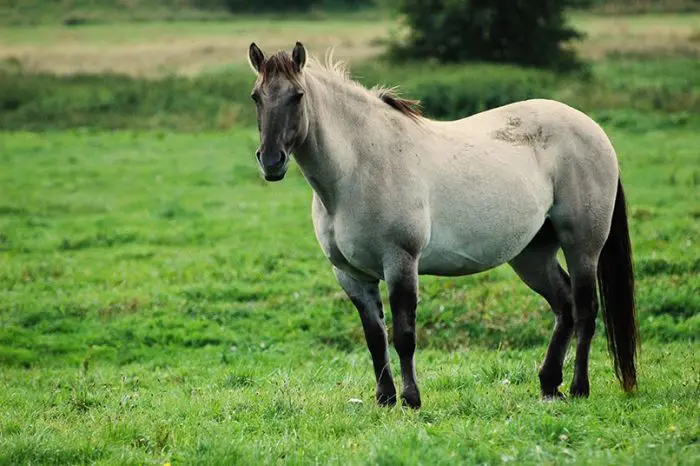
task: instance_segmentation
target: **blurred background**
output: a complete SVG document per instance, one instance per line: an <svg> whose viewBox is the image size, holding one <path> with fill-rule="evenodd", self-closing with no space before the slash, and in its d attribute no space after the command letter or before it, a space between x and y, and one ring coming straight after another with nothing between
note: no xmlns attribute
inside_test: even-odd
<svg viewBox="0 0 700 466"><path fill-rule="evenodd" d="M37 130L75 127L198 130L222 130L255 122L248 95L251 80L245 60L247 45L254 40L267 52L290 48L299 39L314 54L321 57L333 46L336 57L350 61L353 76L366 84L400 85L407 95L423 100L426 114L436 118L455 118L520 99L535 97L555 98L618 124L641 125L632 112L642 112L665 124L677 124L699 113L700 0L549 0L535 3L523 1L419 0L4 0L0 8L1 39L0 44L0 128Z"/></svg>

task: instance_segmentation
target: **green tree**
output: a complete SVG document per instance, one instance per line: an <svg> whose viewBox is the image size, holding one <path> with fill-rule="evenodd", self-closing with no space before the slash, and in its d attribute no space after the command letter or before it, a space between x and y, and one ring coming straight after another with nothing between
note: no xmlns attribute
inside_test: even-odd
<svg viewBox="0 0 700 466"><path fill-rule="evenodd" d="M565 70L579 67L581 63L577 58L574 51L565 45L569 42L582 37L581 33L566 25L564 12L567 7L580 6L581 0L400 0L399 12L404 16L409 32L405 39L390 46L390 56L399 59L422 59L433 58L443 62L480 61L503 62Z"/></svg>

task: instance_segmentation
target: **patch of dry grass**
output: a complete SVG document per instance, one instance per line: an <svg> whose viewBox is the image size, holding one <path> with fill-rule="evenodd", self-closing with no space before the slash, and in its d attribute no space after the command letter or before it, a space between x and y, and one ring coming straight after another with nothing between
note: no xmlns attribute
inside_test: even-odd
<svg viewBox="0 0 700 466"><path fill-rule="evenodd" d="M576 46L583 57L590 59L600 59L612 55L625 55L655 57L677 55L700 56L700 42L697 38L700 33L700 14L680 14L612 16L580 15L574 16L573 21L574 26L587 34L585 40Z"/></svg>
<svg viewBox="0 0 700 466"><path fill-rule="evenodd" d="M594 6L593 9L596 13L613 15L628 14L640 14L664 12L668 13L675 12L687 12L700 10L700 3L696 0L605 0L599 5Z"/></svg>
<svg viewBox="0 0 700 466"><path fill-rule="evenodd" d="M25 30L11 31L10 40L0 45L0 59L17 59L27 68L65 74L77 72L96 73L110 71L132 75L193 74L208 69L225 65L245 63L247 46L255 40L265 51L274 51L283 48L290 49L298 39L317 54L321 54L329 47L335 47L337 57L350 60L362 59L379 53L382 48L382 39L387 37L391 24L385 21L345 21L333 19L326 21L295 21L251 20L228 23L151 23L96 25L68 29L64 27L44 26L35 35Z"/></svg>
<svg viewBox="0 0 700 466"><path fill-rule="evenodd" d="M295 41L302 40L313 53L321 55L330 47L334 47L337 57L352 61L365 59L379 54L396 23L386 19L369 20L334 17L323 21L248 19L226 22L133 23L89 25L79 27L51 26L6 28L3 32L4 39L0 47L0 60L16 59L26 68L65 74L80 72L96 73L110 71L134 75L156 76L170 73L191 75L209 69L235 64L244 65L247 46L253 40L269 51L291 47ZM599 59L612 55L649 56L653 57L675 55L700 56L700 14L616 16L579 15L572 16L574 25L587 34L586 39L575 46L586 59Z"/></svg>

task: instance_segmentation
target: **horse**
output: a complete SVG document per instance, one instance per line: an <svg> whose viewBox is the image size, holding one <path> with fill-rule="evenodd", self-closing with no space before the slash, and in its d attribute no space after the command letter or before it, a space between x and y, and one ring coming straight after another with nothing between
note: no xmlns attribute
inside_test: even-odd
<svg viewBox="0 0 700 466"><path fill-rule="evenodd" d="M260 143L255 155L263 177L270 182L283 180L292 156L313 191L312 220L316 237L331 265L338 282L359 313L376 378L376 402L380 405L396 405L397 395L390 365L388 339L379 287L380 279L386 282L393 321L393 342L400 361L402 403L414 409L422 406L415 365L418 283L420 275L459 276L474 274L508 263L527 286L545 299L552 309L556 323L539 374L541 396L546 399L565 398L561 391L565 355L573 334L576 338L573 377L569 391L570 397L589 397L588 359L600 302L614 371L625 392L635 391L637 383L635 360L639 341L635 310L633 263L625 201L616 152L602 128L584 113L557 101L538 99L516 102L453 121L438 121L423 116L416 101L400 97L394 88L376 87L369 89L351 79L344 65L328 56L325 63L308 55L304 46L298 41L291 52L280 51L268 56L253 42L248 49L248 61L256 77L251 97L255 103ZM556 258L560 248L566 261L567 273Z"/></svg>

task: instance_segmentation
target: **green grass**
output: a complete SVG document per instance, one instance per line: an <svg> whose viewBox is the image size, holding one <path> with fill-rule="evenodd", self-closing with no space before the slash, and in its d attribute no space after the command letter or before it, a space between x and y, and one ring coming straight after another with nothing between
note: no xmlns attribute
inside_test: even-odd
<svg viewBox="0 0 700 466"><path fill-rule="evenodd" d="M553 98L595 115L603 121L614 121L615 125L640 130L700 126L700 81L694 78L700 75L700 61L690 58L677 57L654 60L603 60L592 65L592 76L559 76L550 72L504 65L480 64L435 67L428 64L412 64L392 66L376 61L362 63L352 68L352 75L369 87L376 84L399 85L404 96L421 99L426 116L442 119L457 119L486 109L529 98ZM64 76L26 71L19 65L6 62L4 71L0 65L0 130L39 130L85 127L104 129L174 129L182 131L217 130L255 125L255 116L250 94L254 78L247 64L233 64L193 77L172 76L154 79L108 74Z"/></svg>
<svg viewBox="0 0 700 466"><path fill-rule="evenodd" d="M614 379L601 331L595 340L591 366L592 399L543 404L538 398L537 371L553 323L548 307L506 268L471 277L451 279L422 278L417 363L425 407L419 411L376 408L373 403L373 376L358 317L340 291L314 239L310 219L310 190L296 169L281 184L267 185L260 181L252 154L258 142L254 130L192 134L88 131L2 134L0 155L0 464L270 464L440 464L469 463L564 464L697 464L700 459L700 425L696 415L700 390L699 210L696 197L700 178L697 158L700 136L693 128L656 130L654 119L638 132L606 126L620 155L630 210L639 291L638 296L643 345L639 394L625 396Z"/></svg>

